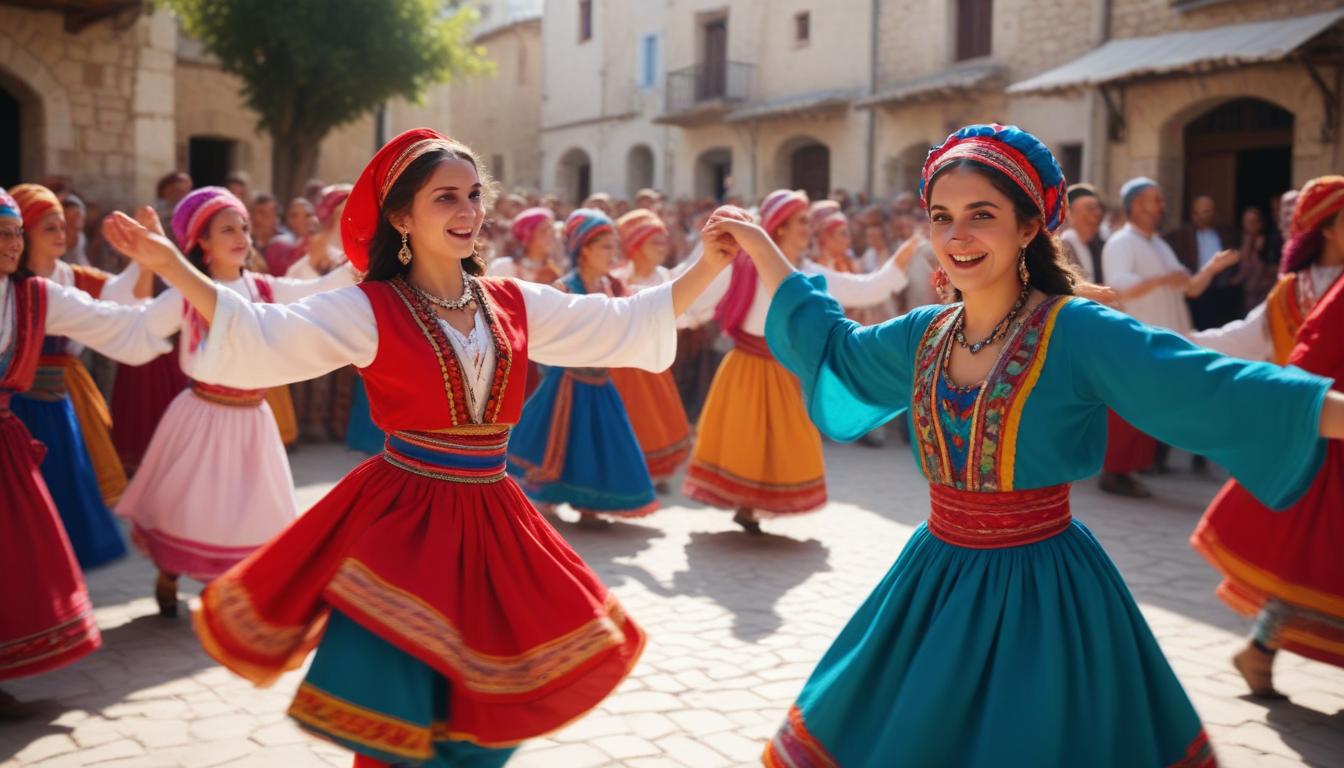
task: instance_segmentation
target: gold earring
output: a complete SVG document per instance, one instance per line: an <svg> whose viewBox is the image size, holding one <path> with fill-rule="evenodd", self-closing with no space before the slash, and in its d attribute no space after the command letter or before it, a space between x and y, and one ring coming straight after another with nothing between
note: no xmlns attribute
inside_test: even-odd
<svg viewBox="0 0 1344 768"><path fill-rule="evenodd" d="M402 235L401 246L398 252L397 257L400 263L404 266L410 264L413 258L413 255L408 246L408 230L402 230Z"/></svg>
<svg viewBox="0 0 1344 768"><path fill-rule="evenodd" d="M1020 281L1023 285L1028 285L1030 277L1026 262L1026 251L1025 247L1021 250L1018 266L1018 274Z"/></svg>

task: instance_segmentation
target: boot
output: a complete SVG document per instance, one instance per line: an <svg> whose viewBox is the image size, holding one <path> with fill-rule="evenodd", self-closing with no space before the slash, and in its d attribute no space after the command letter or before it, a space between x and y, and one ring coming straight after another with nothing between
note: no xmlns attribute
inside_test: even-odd
<svg viewBox="0 0 1344 768"><path fill-rule="evenodd" d="M1152 496L1151 490L1128 474L1105 472L1100 477L1099 486L1102 491L1110 494L1132 498L1148 498Z"/></svg>
<svg viewBox="0 0 1344 768"><path fill-rule="evenodd" d="M155 596L158 606L160 616L166 618L176 618L178 614L177 576L160 571L155 584Z"/></svg>
<svg viewBox="0 0 1344 768"><path fill-rule="evenodd" d="M739 525L747 533L753 535L761 535L762 531L759 523L756 519L752 510L744 507L737 510L733 518L733 522Z"/></svg>

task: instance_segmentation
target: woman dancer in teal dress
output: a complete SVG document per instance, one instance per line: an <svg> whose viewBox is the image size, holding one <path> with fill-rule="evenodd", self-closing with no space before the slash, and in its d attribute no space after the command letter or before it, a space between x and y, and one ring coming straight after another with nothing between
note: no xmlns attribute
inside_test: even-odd
<svg viewBox="0 0 1344 768"><path fill-rule="evenodd" d="M1266 503L1282 508L1305 489L1324 455L1321 436L1344 437L1344 397L1327 393L1329 381L1299 371L1226 358L1092 302L1077 299L1051 233L1064 216L1064 177L1046 146L1018 128L979 124L962 129L929 154L921 189L938 263L963 302L920 309L877 326L861 328L825 292L823 279L796 274L756 226L714 217L704 237L722 248L733 242L751 254L773 299L765 330L772 353L802 381L810 415L824 433L847 441L910 408L917 461L930 481L931 514L819 663L763 757L768 766L1213 766L1214 757L1200 721L1113 564L1087 529L1069 516L1069 483L1094 475L1104 458L1107 407L1158 438L1214 459Z"/></svg>

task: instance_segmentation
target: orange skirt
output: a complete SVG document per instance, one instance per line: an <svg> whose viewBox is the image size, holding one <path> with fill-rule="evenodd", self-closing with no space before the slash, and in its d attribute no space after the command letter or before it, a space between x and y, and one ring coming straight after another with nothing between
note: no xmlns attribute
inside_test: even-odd
<svg viewBox="0 0 1344 768"><path fill-rule="evenodd" d="M288 385L266 389L265 398L272 410L282 441L287 447L296 443L298 439L298 428L296 414Z"/></svg>
<svg viewBox="0 0 1344 768"><path fill-rule="evenodd" d="M690 426L675 383L669 370L657 374L638 369L619 368L610 370L610 376L621 397L641 449L644 453L650 476L656 482L665 480L673 475L690 454Z"/></svg>
<svg viewBox="0 0 1344 768"><path fill-rule="evenodd" d="M129 482L119 455L111 438L111 418L108 406L86 368L78 359L72 356L61 356L61 364L65 369L65 382L74 412L79 423L84 443L92 464L104 502L110 507L118 502ZM44 358L45 365L49 358Z"/></svg>
<svg viewBox="0 0 1344 768"><path fill-rule="evenodd" d="M687 497L723 508L750 508L765 516L802 513L816 510L827 502L821 437L807 415L798 380L774 360L738 349L731 350L716 373L705 404L683 490Z"/></svg>

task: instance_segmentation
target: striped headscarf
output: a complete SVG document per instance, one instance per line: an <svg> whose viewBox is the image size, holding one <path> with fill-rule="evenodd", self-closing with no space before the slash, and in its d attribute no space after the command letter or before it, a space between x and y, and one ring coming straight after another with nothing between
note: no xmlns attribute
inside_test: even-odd
<svg viewBox="0 0 1344 768"><path fill-rule="evenodd" d="M809 208L809 229L815 236L823 232L823 225L833 214L840 213L841 207L837 201L827 199L813 202Z"/></svg>
<svg viewBox="0 0 1344 768"><path fill-rule="evenodd" d="M649 239L659 234L666 234L669 230L660 217L652 211L645 209L636 209L625 214L617 220L619 235L623 252L628 255L636 253Z"/></svg>
<svg viewBox="0 0 1344 768"><path fill-rule="evenodd" d="M781 189L772 192L764 198L760 206L760 215L762 228L772 237L778 228L799 211L809 208L810 201L806 193L800 190Z"/></svg>
<svg viewBox="0 0 1344 768"><path fill-rule="evenodd" d="M20 207L16 200L2 189L0 189L0 218L10 218L22 223L22 216Z"/></svg>
<svg viewBox="0 0 1344 768"><path fill-rule="evenodd" d="M32 231L44 217L53 211L62 212L63 210L58 198L49 188L38 184L27 183L14 186L9 191L10 196L17 203L24 228Z"/></svg>
<svg viewBox="0 0 1344 768"><path fill-rule="evenodd" d="M564 240L566 252L574 265L577 266L579 255L583 247L595 238L605 233L614 233L616 230L614 222L604 213L596 209L588 208L579 208L569 215L564 224Z"/></svg>
<svg viewBox="0 0 1344 768"><path fill-rule="evenodd" d="M849 227L849 219L845 214L837 210L819 221L813 228L814 234L819 237L835 229Z"/></svg>
<svg viewBox="0 0 1344 768"><path fill-rule="evenodd" d="M978 124L964 127L949 136L943 143L930 151L924 165L919 187L921 201L926 211L928 207L929 182L944 168L957 160L973 160L1002 174L1026 194L1043 217L1047 230L1053 232L1061 225L1067 212L1066 183L1063 172L1050 150L1033 135L1017 127L994 124Z"/></svg>
<svg viewBox="0 0 1344 768"><path fill-rule="evenodd" d="M1318 258L1323 249L1322 226L1333 216L1344 210L1344 175L1329 175L1310 180L1301 190L1294 208L1291 221L1291 237L1284 245L1280 270L1285 273L1295 272L1308 267Z"/></svg>
<svg viewBox="0 0 1344 768"><path fill-rule="evenodd" d="M323 188L319 201L315 208L315 213L323 229L329 229L334 222L334 215L337 208L348 199L353 188L352 184L334 184Z"/></svg>
<svg viewBox="0 0 1344 768"><path fill-rule="evenodd" d="M245 222L250 220L246 206L225 187L208 186L194 190L188 194L178 203L173 212L171 223L173 234L179 246L184 252L189 251L197 244L204 233L209 221L218 213L225 210L234 210L240 213Z"/></svg>
<svg viewBox="0 0 1344 768"><path fill-rule="evenodd" d="M543 225L550 226L555 222L555 214L548 208L539 206L525 209L516 215L512 224L512 233L515 240L521 247L525 248L529 245L536 233Z"/></svg>

